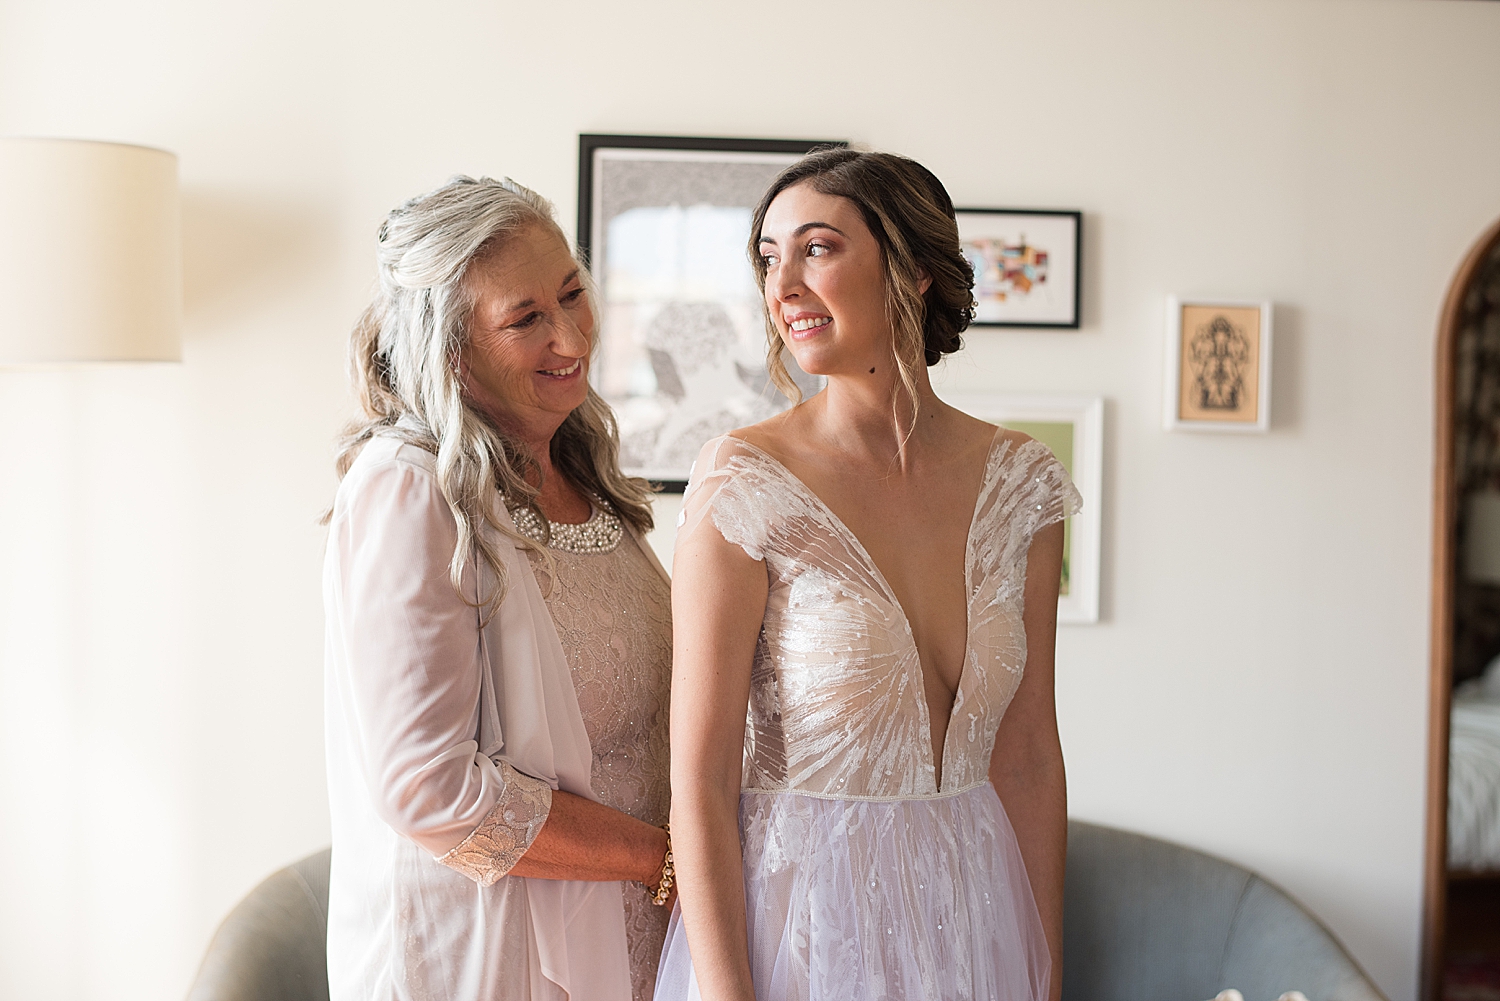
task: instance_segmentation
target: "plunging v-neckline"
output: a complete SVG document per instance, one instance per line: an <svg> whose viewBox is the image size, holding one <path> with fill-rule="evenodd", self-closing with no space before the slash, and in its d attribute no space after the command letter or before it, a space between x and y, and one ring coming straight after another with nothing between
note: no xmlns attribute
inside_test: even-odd
<svg viewBox="0 0 1500 1001"><path fill-rule="evenodd" d="M926 671L909 617L894 589L859 537L820 495L779 459L764 449L744 439L730 436L737 444L745 446L769 462L820 508L852 546L901 618L917 669L919 682L917 702L925 721L927 751L936 789L942 791L942 781L947 775L946 753L953 722L953 714L958 709L963 685L969 674L973 620L968 606L973 586L971 556L975 530L990 482L997 449L1004 440L1004 427L997 427L987 450L981 473L981 482L965 537L963 560L965 626L960 673L954 689L941 748L936 747L933 738L933 715L926 696Z"/></svg>

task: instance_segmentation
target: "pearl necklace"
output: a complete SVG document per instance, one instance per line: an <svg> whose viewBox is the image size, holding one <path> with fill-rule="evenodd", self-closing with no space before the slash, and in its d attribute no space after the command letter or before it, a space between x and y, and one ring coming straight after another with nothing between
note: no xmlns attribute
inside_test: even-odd
<svg viewBox="0 0 1500 1001"><path fill-rule="evenodd" d="M587 521L581 524L560 523L542 519L532 507L518 507L509 510L518 531L527 537L550 548L576 554L602 554L612 552L619 544L623 535L623 525L618 516L597 501L591 504L591 515Z"/></svg>

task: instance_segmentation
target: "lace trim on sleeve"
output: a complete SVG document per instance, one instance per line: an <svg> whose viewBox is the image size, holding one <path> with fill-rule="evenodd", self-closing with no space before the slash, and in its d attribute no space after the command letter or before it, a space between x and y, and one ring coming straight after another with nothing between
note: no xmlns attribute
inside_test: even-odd
<svg viewBox="0 0 1500 1001"><path fill-rule="evenodd" d="M500 797L494 808L465 840L436 860L484 886L490 886L508 873L531 846L550 813L552 789L546 782L520 772L504 761L495 761L502 777Z"/></svg>
<svg viewBox="0 0 1500 1001"><path fill-rule="evenodd" d="M770 504L759 465L763 461L758 450L730 436L722 436L706 444L696 461L684 498L684 506L678 520L679 538L683 538L707 520L730 543L741 547L753 560L764 560L773 523L779 514L774 504Z"/></svg>

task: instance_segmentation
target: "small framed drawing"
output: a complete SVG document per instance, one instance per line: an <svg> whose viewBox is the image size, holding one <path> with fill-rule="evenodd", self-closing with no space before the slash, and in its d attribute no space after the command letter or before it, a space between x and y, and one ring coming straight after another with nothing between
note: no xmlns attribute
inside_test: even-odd
<svg viewBox="0 0 1500 1001"><path fill-rule="evenodd" d="M1081 215L1079 211L987 209L968 208L955 210L962 249L975 271L975 326L1076 328L1080 327L1080 295Z"/></svg>
<svg viewBox="0 0 1500 1001"><path fill-rule="evenodd" d="M698 450L710 438L769 417L789 405L767 376L764 313L746 251L753 208L776 175L811 149L848 144L833 142L580 134L578 245L597 285L601 340L590 378L618 415L623 470L659 482L667 492L682 492ZM802 374L788 356L788 371L809 396L821 388L821 381Z"/></svg>
<svg viewBox="0 0 1500 1001"><path fill-rule="evenodd" d="M1272 306L1269 301L1185 300L1169 295L1165 385L1165 427L1169 430L1195 430L1219 432L1264 432L1269 430L1272 329Z"/></svg>
<svg viewBox="0 0 1500 1001"><path fill-rule="evenodd" d="M1048 446L1066 469L1082 496L1082 510L1065 522L1063 572L1058 611L1058 623L1089 624L1099 620L1103 442L1103 402L1102 397L982 395L943 394L943 400L976 417L1027 434Z"/></svg>

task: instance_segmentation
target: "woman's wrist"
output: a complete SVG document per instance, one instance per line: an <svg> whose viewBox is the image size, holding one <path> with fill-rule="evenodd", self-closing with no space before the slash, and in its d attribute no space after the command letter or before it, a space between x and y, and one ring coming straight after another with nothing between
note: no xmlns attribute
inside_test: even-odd
<svg viewBox="0 0 1500 1001"><path fill-rule="evenodd" d="M672 896L675 886L675 866L673 858L669 825L662 825L660 829L662 835L660 854L651 874L642 881L646 888L652 895L652 902L658 906L665 906Z"/></svg>

